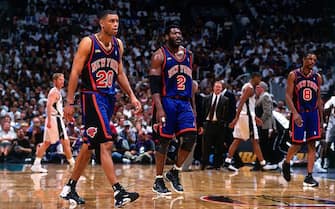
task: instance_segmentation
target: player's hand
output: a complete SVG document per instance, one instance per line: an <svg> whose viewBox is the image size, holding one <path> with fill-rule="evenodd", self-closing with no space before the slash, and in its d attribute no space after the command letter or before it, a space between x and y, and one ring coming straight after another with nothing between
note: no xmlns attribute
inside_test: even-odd
<svg viewBox="0 0 335 209"><path fill-rule="evenodd" d="M257 126L263 126L263 122L262 119L258 118L260 117L255 117L255 121Z"/></svg>
<svg viewBox="0 0 335 209"><path fill-rule="evenodd" d="M197 131L198 131L198 135L202 135L204 132L204 131L203 127L199 127Z"/></svg>
<svg viewBox="0 0 335 209"><path fill-rule="evenodd" d="M162 128L163 126L164 128L166 121L166 115L164 111L165 110L157 110L156 115L156 120Z"/></svg>
<svg viewBox="0 0 335 209"><path fill-rule="evenodd" d="M293 120L298 127L302 127L303 125L303 121L300 115L301 114L296 113L294 114L293 115Z"/></svg>
<svg viewBox="0 0 335 209"><path fill-rule="evenodd" d="M71 122L73 121L74 109L73 105L67 104L66 104L63 111L64 113L64 117L67 121Z"/></svg>
<svg viewBox="0 0 335 209"><path fill-rule="evenodd" d="M137 98L135 98L135 97L131 99L131 102L135 109L134 113L136 114L140 112L141 112L142 108L142 106L140 102Z"/></svg>

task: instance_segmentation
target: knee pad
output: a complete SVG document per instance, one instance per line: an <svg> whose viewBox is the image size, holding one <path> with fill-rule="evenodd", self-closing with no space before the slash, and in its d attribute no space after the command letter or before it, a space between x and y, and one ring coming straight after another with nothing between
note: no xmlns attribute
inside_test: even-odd
<svg viewBox="0 0 335 209"><path fill-rule="evenodd" d="M189 152L191 151L196 140L196 132L190 132L183 134L181 137L183 138L181 146L181 150L182 149Z"/></svg>
<svg viewBox="0 0 335 209"><path fill-rule="evenodd" d="M156 147L156 151L164 155L168 152L168 147L171 140L172 139L161 137L160 138L158 144Z"/></svg>

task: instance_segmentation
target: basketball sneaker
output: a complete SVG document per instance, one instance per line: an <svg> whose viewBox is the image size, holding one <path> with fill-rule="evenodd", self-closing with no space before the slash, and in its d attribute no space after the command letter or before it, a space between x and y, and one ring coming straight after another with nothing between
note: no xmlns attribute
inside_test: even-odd
<svg viewBox="0 0 335 209"><path fill-rule="evenodd" d="M263 166L262 169L263 170L265 171L274 170L278 169L278 165L276 164L267 164Z"/></svg>
<svg viewBox="0 0 335 209"><path fill-rule="evenodd" d="M303 182L303 186L310 187L318 187L319 183L311 176L313 175L307 175L304 180Z"/></svg>
<svg viewBox="0 0 335 209"><path fill-rule="evenodd" d="M171 185L175 192L179 193L183 193L184 192L183 187L180 183L179 175L179 171L175 169L173 169L169 170L169 171L165 173L165 177L168 182L170 182Z"/></svg>
<svg viewBox="0 0 335 209"><path fill-rule="evenodd" d="M167 188L164 182L163 178L156 178L153 186L152 191L155 192L159 195L171 195L171 191L167 189Z"/></svg>
<svg viewBox="0 0 335 209"><path fill-rule="evenodd" d="M237 172L240 170L231 164L232 163L225 162L224 165L224 167L230 171Z"/></svg>
<svg viewBox="0 0 335 209"><path fill-rule="evenodd" d="M85 200L79 196L75 190L76 189L72 189L70 186L66 185L65 185L62 190L60 194L60 197L66 200L69 200L71 204L73 202L77 204L85 204Z"/></svg>
<svg viewBox="0 0 335 209"><path fill-rule="evenodd" d="M318 173L327 173L327 169L322 168L321 163L321 159L319 158L320 159L316 160L313 168L313 172Z"/></svg>
<svg viewBox="0 0 335 209"><path fill-rule="evenodd" d="M47 169L41 168L43 167L39 164L40 165L32 165L31 167L31 171L35 173L46 173L49 171Z"/></svg>
<svg viewBox="0 0 335 209"><path fill-rule="evenodd" d="M282 165L282 170L283 176L286 181L290 181L291 179L290 164L291 163L287 163L285 160Z"/></svg>
<svg viewBox="0 0 335 209"><path fill-rule="evenodd" d="M114 193L114 206L117 208L121 207L127 204L128 203L132 202L139 198L139 194L135 192L128 192L123 188L119 189L121 190L115 190Z"/></svg>

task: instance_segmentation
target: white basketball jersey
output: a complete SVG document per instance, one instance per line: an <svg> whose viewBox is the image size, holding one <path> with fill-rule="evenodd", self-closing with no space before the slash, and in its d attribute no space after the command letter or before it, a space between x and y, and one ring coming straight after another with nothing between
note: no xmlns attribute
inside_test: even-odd
<svg viewBox="0 0 335 209"><path fill-rule="evenodd" d="M50 94L55 92L57 92L55 93L59 95L59 98L57 102L52 105L51 115L56 116L54 115L58 115L62 117L63 117L63 104L61 92L55 87L53 87L49 92L48 98Z"/></svg>
<svg viewBox="0 0 335 209"><path fill-rule="evenodd" d="M251 115L255 115L255 102L256 104L255 92L252 96L248 98L249 108ZM249 83L244 84L242 88L242 93L244 92L247 87L251 87L253 90L254 91L254 89L251 83L247 82ZM242 108L241 114L247 114L247 104L245 103Z"/></svg>

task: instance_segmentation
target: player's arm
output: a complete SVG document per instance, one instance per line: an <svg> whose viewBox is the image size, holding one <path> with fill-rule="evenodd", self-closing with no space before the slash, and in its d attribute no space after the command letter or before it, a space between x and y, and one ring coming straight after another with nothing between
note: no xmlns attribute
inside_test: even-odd
<svg viewBox="0 0 335 209"><path fill-rule="evenodd" d="M59 98L59 96L57 92L55 91L51 91L48 96L47 101L46 107L47 117L47 125L46 123L47 128L52 128L51 123L51 113L53 104L57 102Z"/></svg>
<svg viewBox="0 0 335 209"><path fill-rule="evenodd" d="M67 91L67 95L66 104L64 108L64 116L68 121L72 120L72 117L74 113L74 107L73 109L75 91L76 91L78 84L79 77L82 71L90 53L92 44L92 40L88 37L84 37L79 44L78 49L74 57L68 85Z"/></svg>
<svg viewBox="0 0 335 209"><path fill-rule="evenodd" d="M292 97L293 98L294 87L295 73L292 71L291 71L288 76L287 83L285 98L286 99L286 103L291 111L293 119L298 126L301 126L303 121L302 120L300 115L294 105L293 101Z"/></svg>
<svg viewBox="0 0 335 209"><path fill-rule="evenodd" d="M333 103L333 99L331 99L327 101L324 105L324 113L323 115L324 119L324 123L325 121L328 125L330 115L332 110L333 107L334 109Z"/></svg>
<svg viewBox="0 0 335 209"><path fill-rule="evenodd" d="M195 98L195 94L197 91L198 87L198 83L196 81L192 80L192 98L191 103L192 101L192 106L195 118L197 117L196 106ZM192 51L189 51L190 55L190 65L192 68L193 70L193 55Z"/></svg>
<svg viewBox="0 0 335 209"><path fill-rule="evenodd" d="M321 94L320 87L321 86L323 81L322 82L322 78L320 74L316 74L318 75L317 79L318 77L318 83L319 89L317 93L317 103L319 112L320 120L320 125L322 129L323 127L324 122L323 113L323 103L321 98Z"/></svg>
<svg viewBox="0 0 335 209"><path fill-rule="evenodd" d="M141 104L137 99L130 85L127 77L124 72L123 68L123 64L122 60L124 49L122 41L119 39L117 39L119 45L120 53L120 60L118 68L118 75L117 77L118 83L120 87L129 97L132 104L134 105L135 109L135 113L139 112L141 109Z"/></svg>
<svg viewBox="0 0 335 209"><path fill-rule="evenodd" d="M161 119L166 117L161 101L162 83L162 77L161 73L162 69L161 68L163 61L163 55L160 49L155 52L154 53L151 58L151 66L149 72L149 76L150 86L152 97L155 107L157 111L156 114L156 118L157 122L163 123L166 121L161 121L163 120Z"/></svg>
<svg viewBox="0 0 335 209"><path fill-rule="evenodd" d="M198 88L198 84L197 82L193 80L192 83L192 104L193 112L196 119L197 115L196 108L195 95L196 93Z"/></svg>
<svg viewBox="0 0 335 209"><path fill-rule="evenodd" d="M71 71L69 81L67 92L67 103L72 104L74 103L74 95L77 88L78 84L79 77L82 71L90 53L92 45L92 40L88 37L84 37L79 44L78 49L74 57Z"/></svg>
<svg viewBox="0 0 335 209"><path fill-rule="evenodd" d="M234 127L237 122L238 119L242 110L243 106L248 99L252 96L254 92L253 93L253 88L252 88L249 86L247 86L243 91L237 108L236 113L234 120L230 123L229 127L232 128Z"/></svg>

